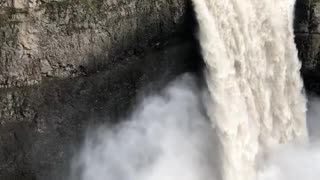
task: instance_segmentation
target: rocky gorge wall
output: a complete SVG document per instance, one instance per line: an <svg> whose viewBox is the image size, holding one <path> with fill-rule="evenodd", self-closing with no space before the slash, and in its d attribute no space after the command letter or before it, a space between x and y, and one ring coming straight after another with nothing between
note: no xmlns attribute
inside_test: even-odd
<svg viewBox="0 0 320 180"><path fill-rule="evenodd" d="M0 0L0 180L63 179L68 170L68 161L77 145L81 140L88 125L107 122L111 123L126 115L141 90L148 91L145 87L152 83L152 91L156 90L171 79L184 72L199 72L202 66L197 44L193 37L193 27L195 27L189 1L184 0L26 0ZM299 50L299 55L303 63L302 71L308 89L316 90L318 86L318 77L320 57L320 0L298 0L297 5L295 29L297 46Z"/></svg>
<svg viewBox="0 0 320 180"><path fill-rule="evenodd" d="M302 67L301 71L305 82L306 89L310 92L320 94L320 33L320 0L296 0L295 22L295 26L296 44L299 51L299 57L302 62Z"/></svg>
<svg viewBox="0 0 320 180"><path fill-rule="evenodd" d="M193 43L192 33L189 27L190 18L187 12L191 6L185 0L135 0L131 1L123 0L56 0L0 0L0 176L1 180L47 179L63 179L67 177L68 167L68 162L89 125L103 123L112 123L125 116L130 109L140 91L154 91L171 79L184 72L191 71L197 71L199 56L196 43Z"/></svg>
<svg viewBox="0 0 320 180"><path fill-rule="evenodd" d="M186 4L183 0L135 0L131 1L123 0L107 0L103 1L93 0L1 0L0 38L0 87L10 88L11 87L19 87L38 84L45 78L66 78L79 76L107 68L121 60L114 60L113 58L124 50L144 48L151 42L177 32L183 21Z"/></svg>

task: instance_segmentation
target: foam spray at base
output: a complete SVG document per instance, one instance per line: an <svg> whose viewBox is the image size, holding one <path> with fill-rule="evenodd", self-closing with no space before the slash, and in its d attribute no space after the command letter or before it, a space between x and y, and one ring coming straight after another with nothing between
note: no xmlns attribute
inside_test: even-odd
<svg viewBox="0 0 320 180"><path fill-rule="evenodd" d="M294 0L193 0L195 10L199 24L199 39L204 60L206 64L206 79L212 102L207 108L210 119L220 142L220 152L221 161L220 178L224 180L254 180L261 165L261 162L265 161L268 155L269 149L279 144L306 142L307 138L305 97L302 93L303 85L300 75L300 66L294 41L293 28Z"/></svg>
<svg viewBox="0 0 320 180"><path fill-rule="evenodd" d="M207 89L200 87L197 78L185 75L172 82L158 94L142 98L141 102L135 106L131 115L116 125L103 125L89 130L79 154L74 158L69 179L74 180L303 180L320 180L320 146L315 143L319 138L319 118L320 100L316 98L312 99L308 113L309 132L314 133L309 144L306 119L306 99L303 93L303 85L299 72L300 66L294 41L293 28L293 18L294 0L193 0L195 10L199 25L198 35L203 57L206 64L205 73Z"/></svg>

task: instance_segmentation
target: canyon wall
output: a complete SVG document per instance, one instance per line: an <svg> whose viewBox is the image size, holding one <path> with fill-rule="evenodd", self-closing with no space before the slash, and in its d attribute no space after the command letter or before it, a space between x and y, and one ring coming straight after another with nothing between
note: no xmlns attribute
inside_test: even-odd
<svg viewBox="0 0 320 180"><path fill-rule="evenodd" d="M299 57L302 62L302 67L301 71L305 82L306 89L313 93L320 94L320 50L320 0L297 0L296 5L296 9L295 16L296 14L295 25L296 42L299 52Z"/></svg>
<svg viewBox="0 0 320 180"><path fill-rule="evenodd" d="M103 0L0 0L0 180L47 179L63 179L67 177L70 158L81 141L86 129L90 125L105 123L113 124L130 112L130 107L134 104L141 91L148 92L156 91L168 81L185 72L198 71L200 58L192 34L190 9L190 3L183 0Z"/></svg>
<svg viewBox="0 0 320 180"><path fill-rule="evenodd" d="M38 84L46 78L62 78L75 77L109 68L114 64L122 60L114 58L127 49L130 54L138 53L139 49L143 49L158 40L170 36L181 30L182 25L186 8L186 4L184 0L135 0L131 1L123 0L106 0L104 1L92 0L2 0L0 2L0 43L0 87L4 88L28 86Z"/></svg>
<svg viewBox="0 0 320 180"><path fill-rule="evenodd" d="M63 179L68 171L68 162L82 138L87 126L91 124L108 123L112 124L129 112L131 107L140 91L154 91L171 79L184 72L199 72L202 66L197 44L193 36L194 21L189 0L183 0L65 0L0 0L0 180ZM298 0L297 5L295 29L297 46L299 50L299 55L303 63L302 71L308 89L316 90L320 55L320 0Z"/></svg>

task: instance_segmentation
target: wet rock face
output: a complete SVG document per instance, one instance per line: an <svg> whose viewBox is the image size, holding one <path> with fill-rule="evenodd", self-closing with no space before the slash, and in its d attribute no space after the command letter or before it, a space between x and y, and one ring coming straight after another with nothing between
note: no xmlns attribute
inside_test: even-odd
<svg viewBox="0 0 320 180"><path fill-rule="evenodd" d="M320 82L319 84L320 76L320 0L296 0L295 23L295 27L296 41L297 47L299 51L299 56L302 62L302 67L301 71L305 82L306 89L313 92L320 94Z"/></svg>
<svg viewBox="0 0 320 180"><path fill-rule="evenodd" d="M152 50L143 55L126 58L127 62L114 65L112 69L86 76L44 82L40 85L18 88L13 88L0 91L0 180L26 179L49 180L62 180L68 178L69 161L76 151L79 143L83 140L86 128L92 125L105 123L112 124L117 122L126 116L132 106L136 101L136 96L143 91L156 91L170 80L182 73L195 70L195 61L199 56L193 53L195 47L192 43L179 41L167 46L163 49ZM148 87L152 81L152 86Z"/></svg>
<svg viewBox="0 0 320 180"><path fill-rule="evenodd" d="M88 125L107 122L112 124L126 115L135 100L137 93L150 82L157 82L151 87L160 87L171 79L184 72L190 71L197 72L201 69L201 60L197 45L192 37L191 27L195 26L192 20L192 14L186 0L103 0L0 0L0 180L47 180L54 179L61 180L65 178L68 170L68 163L78 144L84 136L84 132ZM303 72L307 88L313 90L317 87L320 57L320 0L297 0L295 26L296 40L300 58L303 63Z"/></svg>
<svg viewBox="0 0 320 180"><path fill-rule="evenodd" d="M0 176L0 180L62 180L67 177L68 169L68 163L83 138L86 128L90 125L105 123L114 123L126 116L140 91L153 82L153 92L178 75L185 72L199 72L200 66L200 56L190 30L188 9L186 0L103 0L0 0Z"/></svg>
<svg viewBox="0 0 320 180"><path fill-rule="evenodd" d="M126 49L138 49L147 47L151 41L156 41L177 32L181 31L186 7L186 2L183 0L177 0L173 1L169 0L105 0L103 1L97 0L0 0L0 87L4 88L17 87L38 84L45 78L62 78L75 77L105 69L118 61L113 61L114 56Z"/></svg>
<svg viewBox="0 0 320 180"><path fill-rule="evenodd" d="M68 173L69 161L83 138L86 128L90 125L105 123L115 123L129 112L138 92L151 82L155 82L152 86L154 90L183 72L194 71L199 71L199 55L190 31L187 3L183 0L135 0L131 1L123 0L118 1L108 0L84 0L34 1L0 0L0 143L0 180L18 180L66 179Z"/></svg>

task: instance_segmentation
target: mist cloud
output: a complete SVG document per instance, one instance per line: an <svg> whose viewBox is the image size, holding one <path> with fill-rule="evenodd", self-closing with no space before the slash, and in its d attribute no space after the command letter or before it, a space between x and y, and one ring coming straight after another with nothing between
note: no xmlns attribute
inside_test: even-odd
<svg viewBox="0 0 320 180"><path fill-rule="evenodd" d="M130 117L122 123L112 128L103 126L88 134L82 149L73 164L73 170L71 174L71 179L92 180L175 180L179 179L190 180L204 180L213 179L214 175L214 159L209 157L214 153L213 135L210 124L204 115L200 100L201 92L194 86L194 79L187 75L180 78L175 81L159 95L145 98Z"/></svg>
<svg viewBox="0 0 320 180"><path fill-rule="evenodd" d="M172 83L157 95L144 98L136 108L132 115L116 126L101 126L88 132L84 143L78 155L74 158L70 180L185 180L219 180L219 155L214 130L208 120L203 107L203 91L196 87L194 78L186 74ZM320 176L320 147L318 143L319 135L320 100L313 96L309 101L308 121L310 133L312 137L312 143L305 145L281 145L269 152L269 156L262 164L262 168L258 172L257 180L318 180Z"/></svg>

